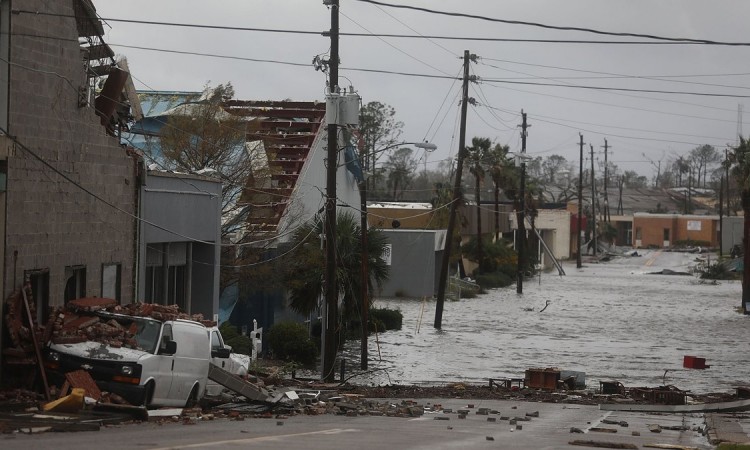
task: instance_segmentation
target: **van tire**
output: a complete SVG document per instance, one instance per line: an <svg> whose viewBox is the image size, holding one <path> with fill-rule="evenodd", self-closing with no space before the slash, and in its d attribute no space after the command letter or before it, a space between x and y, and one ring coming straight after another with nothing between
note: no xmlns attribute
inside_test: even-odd
<svg viewBox="0 0 750 450"><path fill-rule="evenodd" d="M192 389L189 396L188 397L185 406L186 408L190 408L195 407L198 403L198 392L199 386L197 383Z"/></svg>
<svg viewBox="0 0 750 450"><path fill-rule="evenodd" d="M143 406L147 408L148 409L150 409L152 404L155 386L155 385L154 381L149 381L146 385L145 395L144 400Z"/></svg>

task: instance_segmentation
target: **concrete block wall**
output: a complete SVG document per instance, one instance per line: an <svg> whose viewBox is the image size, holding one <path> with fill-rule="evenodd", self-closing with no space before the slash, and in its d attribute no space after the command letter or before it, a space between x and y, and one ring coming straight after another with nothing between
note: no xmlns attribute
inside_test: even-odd
<svg viewBox="0 0 750 450"><path fill-rule="evenodd" d="M86 266L86 295L101 296L102 264L121 263L121 301L126 304L133 300L133 268L136 248L135 219L137 191L134 161L118 143L117 139L106 134L91 106L80 108L78 89L87 84L77 33L72 0L47 1L39 0L14 0L13 9L37 11L59 15L14 14L11 18L11 55L9 115L9 133L52 167L48 167L29 152L15 145L8 159L4 296L20 285L25 270L49 269L50 306L60 305L64 301L65 266ZM30 37L26 35L43 35L51 38Z"/></svg>
<svg viewBox="0 0 750 450"><path fill-rule="evenodd" d="M634 247L640 241L639 247L645 248L651 246L662 248L664 243L664 230L669 229L669 239L670 245L674 245L677 241L693 240L710 242L712 246L718 246L718 216L670 215L635 214L633 221ZM700 222L700 230L688 230L688 222ZM638 235L640 229L640 239Z"/></svg>

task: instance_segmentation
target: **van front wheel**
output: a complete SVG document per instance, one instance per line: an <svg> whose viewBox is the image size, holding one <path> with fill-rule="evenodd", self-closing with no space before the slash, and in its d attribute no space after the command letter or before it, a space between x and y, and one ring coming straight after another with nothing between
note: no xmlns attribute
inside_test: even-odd
<svg viewBox="0 0 750 450"><path fill-rule="evenodd" d="M151 404L152 404L155 386L154 382L152 381L151 381L147 383L145 393L144 401L143 406L147 408L151 408Z"/></svg>

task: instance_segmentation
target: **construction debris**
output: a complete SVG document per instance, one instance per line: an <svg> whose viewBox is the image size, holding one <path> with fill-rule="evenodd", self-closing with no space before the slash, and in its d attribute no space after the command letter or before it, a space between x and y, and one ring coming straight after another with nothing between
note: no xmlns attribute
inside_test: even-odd
<svg viewBox="0 0 750 450"><path fill-rule="evenodd" d="M115 300L99 298L83 298L69 302L64 309L58 309L52 314L48 326L52 328L51 341L56 344L85 342L92 341L106 344L116 348L122 347L138 349L138 344L134 337L136 330L133 324L124 324L109 315L119 315L151 318L161 321L181 319L191 320L199 322L206 326L214 326L215 322L205 320L201 314L191 315L181 312L177 305L161 305L145 303L134 303L123 306L117 304ZM107 314L94 314L98 312Z"/></svg>

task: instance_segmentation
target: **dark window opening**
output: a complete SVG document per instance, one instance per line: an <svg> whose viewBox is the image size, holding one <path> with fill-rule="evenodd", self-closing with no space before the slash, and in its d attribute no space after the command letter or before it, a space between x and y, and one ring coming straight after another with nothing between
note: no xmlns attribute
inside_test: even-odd
<svg viewBox="0 0 750 450"><path fill-rule="evenodd" d="M28 300L35 306L35 318L38 324L46 324L49 318L51 311L49 300L49 269L34 270L26 271L24 275L25 279L30 282L32 293L32 298Z"/></svg>
<svg viewBox="0 0 750 450"><path fill-rule="evenodd" d="M66 304L70 301L76 299L86 297L86 270L85 266L69 266L65 268L66 284L64 294L64 301Z"/></svg>

